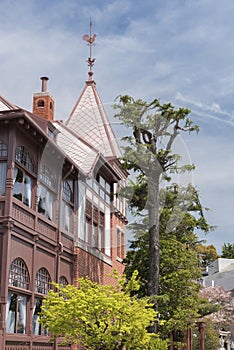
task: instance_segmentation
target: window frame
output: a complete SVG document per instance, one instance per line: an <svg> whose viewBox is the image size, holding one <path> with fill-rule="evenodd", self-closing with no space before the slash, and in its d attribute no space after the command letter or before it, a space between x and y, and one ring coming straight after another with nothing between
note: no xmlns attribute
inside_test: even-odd
<svg viewBox="0 0 234 350"><path fill-rule="evenodd" d="M13 191L12 196L21 202L29 208L33 208L34 189L35 179L35 167L30 153L25 146L21 145L15 147L14 172L14 177L13 181L14 181ZM21 197L19 193L15 192L17 187L16 183L17 176L20 171L22 174L22 182L17 182L22 184L20 189L21 193ZM30 187L26 187L29 183ZM16 168L18 172L16 175ZM30 182L25 182L28 181Z"/></svg>
<svg viewBox="0 0 234 350"><path fill-rule="evenodd" d="M35 278L35 293L41 295L47 295L50 289L52 289L52 280L50 275L48 271L45 267L42 267L37 270ZM43 292L39 290L40 287L42 291L43 289ZM42 280L41 278L42 276L43 278ZM47 287L44 286L47 285ZM38 278L39 276L40 278Z"/></svg>
<svg viewBox="0 0 234 350"><path fill-rule="evenodd" d="M55 213L57 208L56 202L57 198L57 181L55 176L50 167L46 164L41 164L39 168L39 174L38 178L39 180L37 190L38 197L37 208L38 213L42 215L51 221L54 221L55 217ZM41 196L42 192L45 193L43 197Z"/></svg>
<svg viewBox="0 0 234 350"><path fill-rule="evenodd" d="M62 181L62 192L61 213L61 227L66 231L70 232L72 227L72 221L74 209L74 181L72 180L66 180Z"/></svg>
<svg viewBox="0 0 234 350"><path fill-rule="evenodd" d="M12 261L10 265L9 272L8 285L11 287L15 287L27 290L29 290L30 284L30 279L29 272L27 266L25 262L22 258L18 257Z"/></svg>

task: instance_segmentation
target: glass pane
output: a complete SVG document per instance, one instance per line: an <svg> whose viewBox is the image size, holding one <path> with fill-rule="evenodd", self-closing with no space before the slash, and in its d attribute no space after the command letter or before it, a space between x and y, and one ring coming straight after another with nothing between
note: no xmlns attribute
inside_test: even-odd
<svg viewBox="0 0 234 350"><path fill-rule="evenodd" d="M100 197L103 199L105 199L105 194L103 190L101 188L100 191Z"/></svg>
<svg viewBox="0 0 234 350"><path fill-rule="evenodd" d="M99 184L94 180L93 184L93 188L96 193L99 193Z"/></svg>
<svg viewBox="0 0 234 350"><path fill-rule="evenodd" d="M110 192L110 184L106 182L106 190L109 194Z"/></svg>
<svg viewBox="0 0 234 350"><path fill-rule="evenodd" d="M29 276L27 267L23 260L19 258L17 258L11 263L10 267L9 280L9 285L21 288L28 289L29 287Z"/></svg>
<svg viewBox="0 0 234 350"><path fill-rule="evenodd" d="M32 161L31 156L27 149L23 146L18 146L16 147L15 156L15 160L17 161L26 167L28 170L33 171L34 171L34 166Z"/></svg>
<svg viewBox="0 0 234 350"><path fill-rule="evenodd" d="M26 296L18 295L17 299L18 303L17 323L17 333L24 334L25 334L26 324L26 305L27 299L26 301Z"/></svg>
<svg viewBox="0 0 234 350"><path fill-rule="evenodd" d="M73 198L72 187L71 188L72 182L70 185L68 181L63 181L63 197L66 201L71 202L73 202Z"/></svg>
<svg viewBox="0 0 234 350"><path fill-rule="evenodd" d="M109 205L111 201L110 199L110 195L106 194L106 201Z"/></svg>
<svg viewBox="0 0 234 350"><path fill-rule="evenodd" d="M43 300L39 298L35 298L34 301L33 318L33 334L38 335L48 335L48 331L44 329L44 327L40 324L39 323L39 315L41 311L42 303L43 305Z"/></svg>
<svg viewBox="0 0 234 350"><path fill-rule="evenodd" d="M25 174L24 185L24 194L23 203L27 205L27 206L31 208L32 200L32 181L30 177L26 175Z"/></svg>
<svg viewBox="0 0 234 350"><path fill-rule="evenodd" d="M38 212L44 215L50 220L54 219L53 218L53 206L55 198L53 194L43 186L41 185L39 185L38 190Z"/></svg>
<svg viewBox="0 0 234 350"><path fill-rule="evenodd" d="M23 172L19 169L16 167L15 166L14 173L14 181L13 196L18 199L22 201L22 190L23 176Z"/></svg>
<svg viewBox="0 0 234 350"><path fill-rule="evenodd" d="M45 268L41 268L37 273L36 276L36 282L35 291L39 293L46 294L47 294L51 287L51 280L50 276L48 272Z"/></svg>
<svg viewBox="0 0 234 350"><path fill-rule="evenodd" d="M67 204L63 201L62 204L62 218L61 216L62 223L61 221L62 226L65 230L70 231L70 220L72 216L72 211L69 205Z"/></svg>
<svg viewBox="0 0 234 350"><path fill-rule="evenodd" d="M17 295L14 293L9 292L8 295L8 300L6 310L6 332L9 333L14 333L15 331L16 313L17 299Z"/></svg>
<svg viewBox="0 0 234 350"><path fill-rule="evenodd" d="M6 164L5 162L1 162L0 165L0 195L5 195L5 191L6 179Z"/></svg>
<svg viewBox="0 0 234 350"><path fill-rule="evenodd" d="M105 180L101 175L99 178L99 182L102 187L105 188Z"/></svg>
<svg viewBox="0 0 234 350"><path fill-rule="evenodd" d="M1 140L0 143L0 156L2 157L6 157L7 155L7 147L4 143L3 144Z"/></svg>

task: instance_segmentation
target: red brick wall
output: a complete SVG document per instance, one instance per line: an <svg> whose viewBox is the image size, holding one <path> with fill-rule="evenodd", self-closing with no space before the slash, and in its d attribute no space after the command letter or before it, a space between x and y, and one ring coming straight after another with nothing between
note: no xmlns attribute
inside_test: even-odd
<svg viewBox="0 0 234 350"><path fill-rule="evenodd" d="M101 284L112 284L116 281L110 276L116 269L120 275L124 273L124 266L121 261L121 260L117 255L117 226L124 231L125 225L113 214L111 221L111 229L112 235L111 240L112 244L111 253L111 257L105 257L110 260L111 264L107 263L108 262L102 260L90 253L78 247L75 248L75 254L74 277L74 284L77 285L77 279L85 276L89 276L91 280L97 282ZM126 241L124 247L124 255L126 252Z"/></svg>

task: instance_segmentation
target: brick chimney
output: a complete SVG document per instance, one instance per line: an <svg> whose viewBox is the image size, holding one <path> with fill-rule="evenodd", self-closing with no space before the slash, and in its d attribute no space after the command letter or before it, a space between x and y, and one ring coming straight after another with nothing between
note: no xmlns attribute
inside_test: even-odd
<svg viewBox="0 0 234 350"><path fill-rule="evenodd" d="M47 81L50 79L47 77L41 77L42 82L41 91L40 93L34 93L33 98L33 114L34 114L47 120L52 121L54 120L54 100L52 96L48 91L47 93Z"/></svg>

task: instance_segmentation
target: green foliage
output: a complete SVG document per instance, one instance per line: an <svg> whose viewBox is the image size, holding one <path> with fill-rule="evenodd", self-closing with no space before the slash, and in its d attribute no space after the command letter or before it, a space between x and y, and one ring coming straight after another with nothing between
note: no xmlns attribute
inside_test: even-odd
<svg viewBox="0 0 234 350"><path fill-rule="evenodd" d="M212 262L216 260L216 259L220 257L218 254L214 245L208 245L198 244L196 248L199 259L200 266L203 271L206 271L206 267Z"/></svg>
<svg viewBox="0 0 234 350"><path fill-rule="evenodd" d="M188 188L179 188L176 184L160 191L160 202L164 204L160 214L160 249L159 294L156 299L160 316L165 322L159 327L161 335L165 337L174 330L183 331L200 316L201 306L202 302L205 310L205 303L199 296L200 285L197 282L201 276L201 271L199 265L199 258L197 254L197 247L199 244L198 237L195 231L199 230L209 232L212 228L207 223L203 213L203 209L199 200L198 194L194 187L190 185ZM141 285L137 295L142 297L147 295L147 291L149 258L148 253L149 246L148 217L146 216L139 222L131 225L132 232L134 233L134 239L131 244L125 260L126 266L125 270L127 277L131 276L134 269L138 269Z"/></svg>
<svg viewBox="0 0 234 350"><path fill-rule="evenodd" d="M222 247L222 253L221 255L223 258L234 259L234 243L224 243L224 245Z"/></svg>
<svg viewBox="0 0 234 350"><path fill-rule="evenodd" d="M204 345L205 350L211 350L218 349L220 348L219 337L219 332L216 330L215 330L213 322L211 320L207 319L205 323L205 340ZM192 332L192 349L195 350L200 350L200 347L199 332L197 327L193 327Z"/></svg>
<svg viewBox="0 0 234 350"><path fill-rule="evenodd" d="M138 290L137 273L135 272L127 284L125 290L121 290L125 280L114 277L119 280L118 286L108 285L102 286L89 280L88 278L83 278L79 279L79 289L71 285L61 286L55 283L56 291L51 290L45 299L41 314L40 323L52 333L53 337L62 337L65 343L74 343L82 345L89 349L103 350L122 349L124 345L129 349L151 349L151 343L158 340L151 339L152 335L147 333L147 329L156 317L156 313L152 308L147 298L139 299L130 295L133 290ZM158 347L153 349L164 349Z"/></svg>

